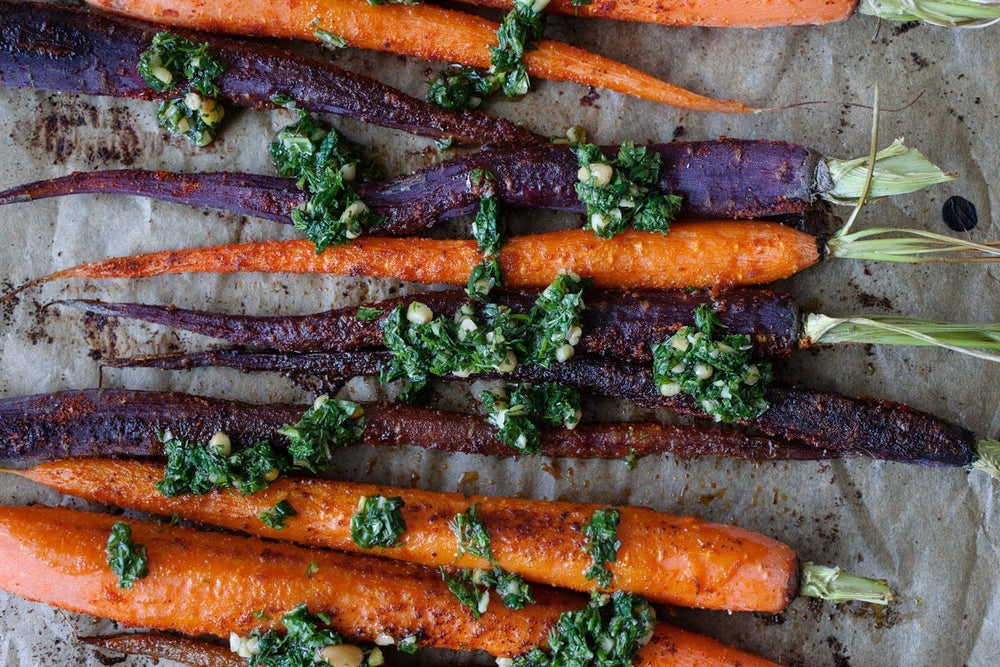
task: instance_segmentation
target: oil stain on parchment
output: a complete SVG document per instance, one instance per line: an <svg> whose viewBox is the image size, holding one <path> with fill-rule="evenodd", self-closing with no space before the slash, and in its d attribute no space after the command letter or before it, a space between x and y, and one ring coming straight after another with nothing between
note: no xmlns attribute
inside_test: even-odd
<svg viewBox="0 0 1000 667"><path fill-rule="evenodd" d="M113 107L101 109L83 102L67 103L47 103L40 106L38 114L33 119L22 119L16 123L12 135L40 160L56 165L81 162L96 168L113 163L129 166L139 162L144 152L143 142L134 127L136 121L129 109L122 107Z"/></svg>

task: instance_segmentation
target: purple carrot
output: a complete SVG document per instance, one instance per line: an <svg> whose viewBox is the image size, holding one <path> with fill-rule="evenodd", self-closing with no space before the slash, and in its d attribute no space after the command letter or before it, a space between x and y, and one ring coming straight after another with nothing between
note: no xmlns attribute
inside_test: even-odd
<svg viewBox="0 0 1000 667"><path fill-rule="evenodd" d="M0 400L0 460L14 461L103 456L162 456L163 450L158 434L168 428L173 435L194 442L207 442L217 431L224 431L237 443L249 444L262 439L274 439L278 427L296 422L309 405L277 404L261 405L176 393L112 389L72 391ZM550 429L542 433L541 454L557 457L590 458L622 458L667 453L683 456L720 456L756 461L773 460L818 460L851 453L822 451L802 444L748 435L734 430L653 423L581 423L575 430ZM476 415L394 404L366 403L363 443L382 446L411 446L455 452L514 457L518 453L498 440L492 427Z"/></svg>
<svg viewBox="0 0 1000 667"><path fill-rule="evenodd" d="M581 352L629 356L639 361L651 360L651 346L668 338L681 326L694 324L693 311L703 304L712 305L729 333L742 333L751 336L758 354L768 357L785 357L799 344L799 312L788 295L760 289L734 289L715 294L704 291L664 290L628 291L590 289L585 296L586 309L582 316L583 335L577 349ZM55 302L98 315L134 319L173 327L243 345L293 352L356 350L384 345L381 324L394 307L421 301L437 315L451 316L469 300L463 290L447 290L415 294L370 304L383 313L377 319L362 321L357 319L358 306L301 316L245 316L181 309L168 306L77 300ZM527 312L538 298L538 293L496 289L491 295L492 300L517 312Z"/></svg>
<svg viewBox="0 0 1000 667"><path fill-rule="evenodd" d="M772 386L764 396L771 407L757 418L743 423L766 436L805 443L820 449L864 454L873 458L927 465L968 466L977 458L980 441L968 430L901 404L870 398L851 398L832 392L823 392L801 387ZM308 375L328 379L341 379L374 374L392 358L389 351L321 352L300 354L232 349L196 353L109 359L105 363L112 367L147 367L174 370L223 365L246 371L275 371L293 375ZM486 373L469 375L470 379L503 377L517 382L552 383L573 386L583 391L655 408L666 407L679 413L695 417L705 417L694 401L683 395L665 397L660 394L649 366L580 355L547 368L521 363L509 374Z"/></svg>
<svg viewBox="0 0 1000 667"><path fill-rule="evenodd" d="M386 219L369 233L402 236L417 233L444 220L476 211L480 197L467 185L468 175L473 169L483 169L496 175L496 195L509 206L585 212L572 186L577 182L577 159L568 146L535 146L490 150L447 160L404 177L359 183L355 189L370 208ZM659 187L682 197L682 213L692 217L745 218L776 216L800 216L809 212L816 195L824 186L816 181L821 170L818 156L808 149L784 142L726 139L704 142L651 145L663 157ZM64 177L22 185L0 193L0 204L24 202L62 195L92 193L133 195L229 210L291 225L291 210L308 199L308 195L296 188L293 181L272 177L231 173L180 174L158 171L118 170L75 174ZM794 223L808 226L813 234L828 231L826 219L792 219Z"/></svg>
<svg viewBox="0 0 1000 667"><path fill-rule="evenodd" d="M221 99L248 108L276 108L271 99L280 94L292 97L303 109L346 116L367 122L435 138L453 137L458 143L491 145L543 143L547 140L507 120L476 112L449 112L366 77L345 71L331 64L257 42L178 30L179 34L197 43L208 43L217 59L227 68L217 81ZM0 1L0 85L152 100L171 96L153 92L136 72L140 54L149 47L162 26L86 10L56 6L51 3Z"/></svg>

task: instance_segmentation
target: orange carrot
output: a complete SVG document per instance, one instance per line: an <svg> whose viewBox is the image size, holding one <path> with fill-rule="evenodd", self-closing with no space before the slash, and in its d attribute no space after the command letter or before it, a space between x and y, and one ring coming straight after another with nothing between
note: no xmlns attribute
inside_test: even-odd
<svg viewBox="0 0 1000 667"><path fill-rule="evenodd" d="M434 567L453 565L470 568L490 568L489 561L466 554L456 560L456 538L448 522L475 503L491 535L493 553L500 567L533 581L584 591L594 590L597 584L583 575L592 564L582 529L600 505L464 495L315 479L284 478L252 496L233 491L165 498L154 486L164 475L163 464L111 459L79 459L44 464L16 473L64 493L93 501L164 515L178 514L182 518L271 538L354 552L364 551L351 539L350 522L362 496L401 497L405 504L401 511L406 527L399 547L371 550L378 555ZM664 604L741 611L781 612L797 595L799 565L794 551L778 541L738 527L708 523L692 517L677 517L640 507L621 507L617 535L620 545L615 562L607 564L613 576L611 589L635 593ZM279 531L268 527L257 516L287 499L296 512Z"/></svg>
<svg viewBox="0 0 1000 667"><path fill-rule="evenodd" d="M487 45L496 45L497 24L466 13L448 10L431 4L404 5L398 4L372 5L366 0L317 0L310 2L295 0L87 0L89 4L120 14L175 26L213 32L301 39L317 41L316 28L335 33L353 47L385 51L483 68L491 64ZM570 45L544 39L537 49L525 53L525 61L529 73L537 77L559 81L571 81L684 108L727 113L744 113L752 110L742 102L718 100L695 94L622 64Z"/></svg>
<svg viewBox="0 0 1000 667"><path fill-rule="evenodd" d="M812 25L847 20L855 11L858 0L720 0L594 0L591 4L575 6L571 0L552 0L546 7L547 12L576 16L643 22L679 26L758 28L773 26ZM512 0L460 0L471 4L507 8L511 8Z"/></svg>
<svg viewBox="0 0 1000 667"><path fill-rule="evenodd" d="M553 280L561 268L594 279L597 288L680 288L706 286L763 284L788 277L820 261L816 238L787 226L769 222L703 221L673 224L669 234L629 231L605 241L589 231L574 229L511 238L501 251L501 264L509 287L544 287ZM354 276L393 277L408 281L465 285L471 270L481 258L473 240L363 237L346 246L330 247L318 256L308 240L265 241L154 253L96 261L65 269L31 281L0 299L0 303L29 286L67 278L134 278L187 273L268 272L279 273L323 273Z"/></svg>
<svg viewBox="0 0 1000 667"><path fill-rule="evenodd" d="M580 597L547 589L535 591L537 603L515 612L495 604L479 621L449 593L435 571L412 565L184 528L129 521L134 541L147 547L150 574L125 591L107 565L105 543L116 518L61 508L0 506L0 589L70 610L111 618L122 624L221 636L274 627L281 615L303 601L311 610L331 613L333 627L351 640L372 641L380 633L398 638L417 634L423 646L486 650L494 655L511 656L547 642L547 633L562 612L584 605ZM634 664L642 666L679 665L771 665L775 664L698 635L657 623L652 639L635 657Z"/></svg>

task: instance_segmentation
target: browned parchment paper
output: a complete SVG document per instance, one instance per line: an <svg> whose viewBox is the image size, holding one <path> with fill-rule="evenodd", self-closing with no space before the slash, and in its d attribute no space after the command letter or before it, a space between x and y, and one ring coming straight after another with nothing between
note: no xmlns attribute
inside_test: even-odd
<svg viewBox="0 0 1000 667"><path fill-rule="evenodd" d="M887 610L797 601L781 616L678 611L668 619L780 662L796 665L992 665L1000 656L1000 511L995 500L1000 484L977 473L863 461L754 465L734 461L647 458L629 470L624 463L534 459L514 461L416 451L356 448L338 454L332 476L443 490L638 504L753 528L790 543L804 558L891 580L898 598ZM912 226L947 233L939 212L946 197L958 193L977 204L980 224L968 237L979 240L1000 238L1000 90L1000 28L964 31L884 25L857 16L843 25L761 31L688 29L552 18L549 33L707 94L751 100L764 107L812 100L826 102L742 117L686 112L574 85L541 82L526 100L491 107L545 134L561 134L569 125L583 125L599 142L755 137L792 140L841 158L867 153L871 112L839 103L868 103L879 83L884 106L882 144L901 134L961 181L866 208L859 226ZM137 281L63 282L28 291L0 322L0 391L4 396L97 386L101 375L92 351L153 352L210 342L151 326L124 325L100 329L70 311L41 316L39 306L56 298L81 297L157 302L246 313L305 313L414 288L391 281L255 275L170 277ZM233 112L222 139L204 151L161 135L150 104L21 90L0 90L0 188L79 170L133 166L178 170L241 170L271 174L266 148L273 133L291 119L287 113ZM87 260L154 250L291 236L293 232L267 222L139 199L82 196L0 208L0 267L8 285ZM822 388L903 401L995 438L1000 430L1000 368L950 354L924 350L855 347L797 354L777 369L781 378ZM1000 320L998 269L980 265L909 267L832 260L783 284L806 309L827 314L889 313L958 321ZM0 594L0 664L11 666L98 664L90 651L73 644L72 634L108 630L111 625ZM279 377L257 378L220 370L174 373L135 370L104 372L103 386L188 391L246 400L307 400L307 394ZM432 142L339 120L336 124L353 139L370 142L389 173L399 173L439 159ZM332 56L342 66L371 74L421 97L435 65L386 55L347 51ZM0 478L0 503L73 502L7 476ZM569 225L571 218L546 214L518 218L514 226ZM606 403L592 403L588 416L647 413ZM343 393L362 399L378 394L375 383L355 381ZM444 406L466 405L473 391L458 388L442 397Z"/></svg>

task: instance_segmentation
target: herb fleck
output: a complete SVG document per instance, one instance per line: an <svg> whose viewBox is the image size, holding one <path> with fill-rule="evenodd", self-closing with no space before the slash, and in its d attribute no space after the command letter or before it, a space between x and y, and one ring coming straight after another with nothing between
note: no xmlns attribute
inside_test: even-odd
<svg viewBox="0 0 1000 667"><path fill-rule="evenodd" d="M372 307L362 306L357 308L355 315L355 320L363 322L366 321L373 321L379 319L385 312L381 309Z"/></svg>
<svg viewBox="0 0 1000 667"><path fill-rule="evenodd" d="M132 541L130 525L124 522L116 522L113 526L105 548L108 556L108 563L113 573L119 577L119 586L124 589L130 590L136 580L146 577L148 573L148 560L145 546L140 545Z"/></svg>
<svg viewBox="0 0 1000 667"><path fill-rule="evenodd" d="M280 501L270 510L265 510L259 513L259 518L264 524L273 529L280 530L285 527L287 519L298 514L286 498Z"/></svg>
<svg viewBox="0 0 1000 667"><path fill-rule="evenodd" d="M704 305L695 310L695 327L683 326L667 341L653 346L653 375L662 395L668 397L683 393L691 396L702 410L717 421L731 422L755 418L769 407L764 395L772 377L770 363L754 362L752 358L753 347L749 335L733 334L716 337L715 330L723 326L710 306Z"/></svg>
<svg viewBox="0 0 1000 667"><path fill-rule="evenodd" d="M601 588L609 588L613 577L605 564L615 561L620 542L617 538L617 529L621 512L614 509L595 510L590 520L583 526L583 532L587 539L585 550L593 559L592 565L585 571L584 576L589 580L596 580Z"/></svg>
<svg viewBox="0 0 1000 667"><path fill-rule="evenodd" d="M659 154L644 147L636 147L629 141L621 145L617 158L610 160L603 155L599 147L593 144L581 144L575 147L579 168L575 187L579 200L587 206L587 220L583 228L593 230L598 237L610 238L631 227L637 230L666 232L681 208L681 196L657 192L661 158Z"/></svg>
<svg viewBox="0 0 1000 667"><path fill-rule="evenodd" d="M357 510L351 520L351 536L355 544L364 549L370 549L376 547L389 548L401 545L400 537L406 529L400 510L405 504L400 497L386 497L377 495L361 497Z"/></svg>
<svg viewBox="0 0 1000 667"><path fill-rule="evenodd" d="M315 38L325 45L334 49L340 49L345 48L348 44L346 40L342 37L326 30L316 28L313 33Z"/></svg>

